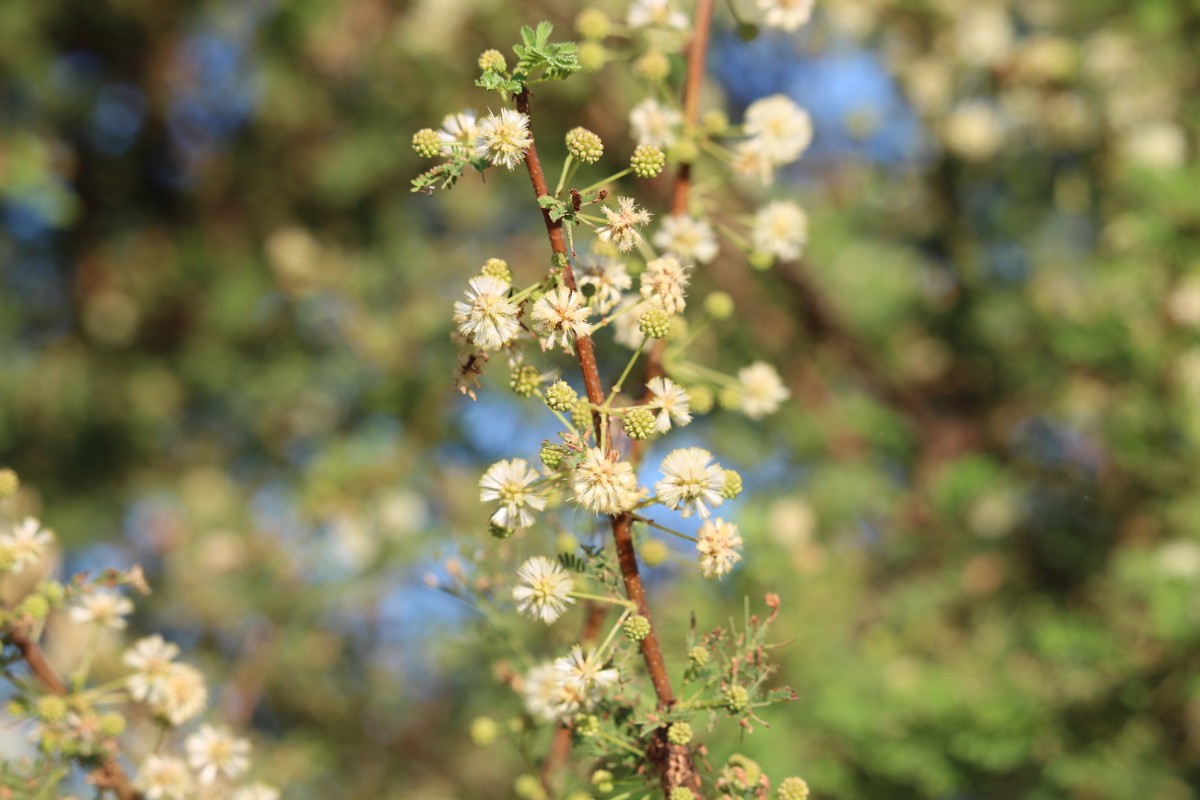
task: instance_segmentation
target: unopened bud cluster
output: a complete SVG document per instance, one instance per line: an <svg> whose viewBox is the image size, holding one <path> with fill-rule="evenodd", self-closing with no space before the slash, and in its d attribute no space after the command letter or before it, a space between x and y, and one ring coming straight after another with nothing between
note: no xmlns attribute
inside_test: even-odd
<svg viewBox="0 0 1200 800"><path fill-rule="evenodd" d="M629 410L625 415L623 422L623 429L630 438L636 440L644 440L650 437L655 429L655 416L649 409L642 407Z"/></svg>
<svg viewBox="0 0 1200 800"><path fill-rule="evenodd" d="M521 365L513 370L510 377L510 386L514 393L521 397L531 397L541 384L541 375L538 369L531 365Z"/></svg>
<svg viewBox="0 0 1200 800"><path fill-rule="evenodd" d="M664 338L670 332L671 316L664 309L654 306L645 311L639 319L639 328L642 333L649 338L658 339Z"/></svg>
<svg viewBox="0 0 1200 800"><path fill-rule="evenodd" d="M442 143L440 136L437 132L428 128L417 131L412 138L412 146L416 153L423 158L435 158L441 153Z"/></svg>
<svg viewBox="0 0 1200 800"><path fill-rule="evenodd" d="M504 55L499 50L493 49L487 49L479 56L478 63L479 68L483 71L504 72L507 68L507 64Z"/></svg>
<svg viewBox="0 0 1200 800"><path fill-rule="evenodd" d="M651 624L648 618L639 614L629 616L623 624L623 630L626 636L632 641L639 642L645 639L651 633Z"/></svg>
<svg viewBox="0 0 1200 800"><path fill-rule="evenodd" d="M577 127L566 133L566 147L571 156L585 164L593 164L599 161L604 151L603 143L598 135L582 127Z"/></svg>
<svg viewBox="0 0 1200 800"><path fill-rule="evenodd" d="M669 727L667 733L667 738L670 743L677 745L685 745L691 742L693 735L693 731L690 725L686 722L676 722Z"/></svg>
<svg viewBox="0 0 1200 800"><path fill-rule="evenodd" d="M640 178L647 179L656 177L661 173L666 161L666 156L660 148L654 145L644 144L638 146L631 157L630 165L635 175Z"/></svg>
<svg viewBox="0 0 1200 800"><path fill-rule="evenodd" d="M488 259L484 264L481 270L481 275L492 277L510 284L512 283L512 273L506 261L502 259L493 257Z"/></svg>

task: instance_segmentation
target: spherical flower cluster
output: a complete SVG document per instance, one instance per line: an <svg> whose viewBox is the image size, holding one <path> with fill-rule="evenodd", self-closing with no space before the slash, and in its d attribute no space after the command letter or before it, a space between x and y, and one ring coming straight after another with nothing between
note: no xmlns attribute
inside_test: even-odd
<svg viewBox="0 0 1200 800"><path fill-rule="evenodd" d="M603 206L602 210L606 218L606 224L597 230L597 237L604 242L610 242L621 252L628 252L642 243L642 238L637 228L649 223L652 215L643 208L636 206L634 198L621 196L618 200L618 207L615 211L609 206Z"/></svg>
<svg viewBox="0 0 1200 800"><path fill-rule="evenodd" d="M0 471L0 500L15 496L19 488L20 484L19 478L16 472L9 468L2 468Z"/></svg>
<svg viewBox="0 0 1200 800"><path fill-rule="evenodd" d="M542 376L538 369L532 365L525 364L515 367L512 371L510 377L510 387L518 397L531 397L542 383Z"/></svg>
<svg viewBox="0 0 1200 800"><path fill-rule="evenodd" d="M177 727L197 716L204 710L208 699L207 685L203 675L195 668L187 664L173 663L164 672L152 690L148 698L151 709L156 716Z"/></svg>
<svg viewBox="0 0 1200 800"><path fill-rule="evenodd" d="M561 466L569 451L564 445L555 444L551 442L544 442L541 447L539 453L539 458L544 466L549 470L556 470Z"/></svg>
<svg viewBox="0 0 1200 800"><path fill-rule="evenodd" d="M804 780L798 777L787 777L780 785L777 791L777 800L807 800L810 792L808 785Z"/></svg>
<svg viewBox="0 0 1200 800"><path fill-rule="evenodd" d="M191 797L195 787L193 777L186 764L182 759L168 755L149 755L142 764L135 779L135 786L143 792L149 800L186 800Z"/></svg>
<svg viewBox="0 0 1200 800"><path fill-rule="evenodd" d="M669 314L681 314L686 308L686 290L690 280L688 269L674 254L668 254L649 262L640 277L640 292L642 297L661 307Z"/></svg>
<svg viewBox="0 0 1200 800"><path fill-rule="evenodd" d="M161 694L173 666L173 662L179 653L178 647L166 641L158 634L138 640L123 654L123 662L136 671L126 679L131 698L138 701L154 702Z"/></svg>
<svg viewBox="0 0 1200 800"><path fill-rule="evenodd" d="M688 19L687 15L671 8L670 0L634 0L627 13L627 24L632 28L656 27L671 28L682 30L688 27Z"/></svg>
<svg viewBox="0 0 1200 800"><path fill-rule="evenodd" d="M543 346L547 349L552 349L560 342L566 352L571 352L571 343L579 337L590 335L594 327L586 321L592 312L591 308L584 304L580 294L565 287L561 286L541 297L534 305L531 314L535 329L544 339Z"/></svg>
<svg viewBox="0 0 1200 800"><path fill-rule="evenodd" d="M35 566L42 561L54 539L52 531L43 528L37 519L30 517L26 517L12 528L10 533L0 535L0 550L5 556L0 562L7 565L6 569L11 572L20 574L27 567ZM16 481L15 473L12 473L14 482Z"/></svg>
<svg viewBox="0 0 1200 800"><path fill-rule="evenodd" d="M706 221L685 215L673 215L664 220L661 228L653 237L654 244L666 251L677 256L685 263L698 263L705 264L711 262L718 253L718 244L712 228Z"/></svg>
<svg viewBox="0 0 1200 800"><path fill-rule="evenodd" d="M623 631L627 638L632 641L639 642L645 639L651 633L651 624L648 618L639 614L635 614L628 617L623 624Z"/></svg>
<svg viewBox="0 0 1200 800"><path fill-rule="evenodd" d="M570 594L574 589L574 583L569 573L557 562L542 556L536 556L527 560L517 571L522 583L513 589L512 594L521 613L549 624L557 620L574 601Z"/></svg>
<svg viewBox="0 0 1200 800"><path fill-rule="evenodd" d="M574 388L560 379L546 389L545 396L545 401L548 407L559 412L566 412L573 408L578 402L578 395Z"/></svg>
<svg viewBox="0 0 1200 800"><path fill-rule="evenodd" d="M784 260L793 260L800 257L807 242L808 221L805 212L796 204L785 201L776 201L768 204L755 214L751 234L751 244L756 253Z"/></svg>
<svg viewBox="0 0 1200 800"><path fill-rule="evenodd" d="M599 255L594 255L584 261L576 270L576 278L581 291L590 286L592 293L588 301L599 313L608 313L620 302L623 293L632 287L632 279L629 275L625 263L617 259Z"/></svg>
<svg viewBox="0 0 1200 800"><path fill-rule="evenodd" d="M789 32L794 32L808 22L812 15L814 0L758 0L758 7L764 14L763 21L764 27L780 29Z"/></svg>
<svg viewBox="0 0 1200 800"><path fill-rule="evenodd" d="M648 407L657 410L656 421L656 432L665 433L670 429L672 423L683 427L692 421L689 405L690 399L687 391L666 377L658 376L647 382L647 389L651 396Z"/></svg>
<svg viewBox="0 0 1200 800"><path fill-rule="evenodd" d="M683 786L677 786L671 790L668 800L696 800L695 795L690 788Z"/></svg>
<svg viewBox="0 0 1200 800"><path fill-rule="evenodd" d="M637 177L645 179L653 178L661 173L666 161L666 156L660 148L651 144L643 144L636 147L630 161L630 166Z"/></svg>
<svg viewBox="0 0 1200 800"><path fill-rule="evenodd" d="M670 74L670 62L666 55L656 50L652 50L645 53L634 62L633 69L638 76L652 84L662 83Z"/></svg>
<svg viewBox="0 0 1200 800"><path fill-rule="evenodd" d="M518 319L518 307L508 299L510 284L495 277L481 275L468 280L467 301L455 301L454 306L454 321L463 337L484 351L501 349L521 331Z"/></svg>
<svg viewBox="0 0 1200 800"><path fill-rule="evenodd" d="M686 722L675 722L668 729L667 738L670 743L677 745L687 745L692 739L694 734L690 725Z"/></svg>
<svg viewBox="0 0 1200 800"><path fill-rule="evenodd" d="M529 488L538 478L538 474L522 458L496 462L486 471L480 480L481 498L483 502L499 501L500 506L493 514L490 521L504 528L524 528L532 524L535 518L533 512L544 510L546 503L545 498Z"/></svg>
<svg viewBox="0 0 1200 800"><path fill-rule="evenodd" d="M650 338L657 339L664 338L670 330L671 316L662 308L658 306L651 306L639 317L638 326L642 334Z"/></svg>
<svg viewBox="0 0 1200 800"><path fill-rule="evenodd" d="M707 296L704 301L704 309L714 320L721 321L729 318L734 313L734 302L732 298L728 293L721 291L714 291Z"/></svg>
<svg viewBox="0 0 1200 800"><path fill-rule="evenodd" d="M679 129L683 122L683 116L675 109L664 105L652 98L648 98L633 108L630 113L630 124L635 141L640 145L653 145L667 150L676 142Z"/></svg>
<svg viewBox="0 0 1200 800"><path fill-rule="evenodd" d="M604 668L604 661L596 650L584 651L580 645L574 645L567 656L558 658L554 663L561 686L569 698L568 703L575 709L590 709L605 688L615 683L620 676L616 668Z"/></svg>
<svg viewBox="0 0 1200 800"><path fill-rule="evenodd" d="M655 430L655 416L650 409L643 407L637 407L626 412L623 421L623 429L630 438L636 440L646 440Z"/></svg>
<svg viewBox="0 0 1200 800"><path fill-rule="evenodd" d="M478 61L478 66L482 71L503 72L507 69L507 63L505 57L501 51L494 49L489 49L480 54Z"/></svg>
<svg viewBox="0 0 1200 800"><path fill-rule="evenodd" d="M747 108L744 121L744 129L757 143L758 148L776 164L787 164L799 158L811 143L813 133L811 120L807 112L798 106L787 95L777 94L756 101Z"/></svg>
<svg viewBox="0 0 1200 800"><path fill-rule="evenodd" d="M727 707L735 713L743 711L749 706L749 692L745 687L738 685L732 685L725 690L725 702Z"/></svg>
<svg viewBox="0 0 1200 800"><path fill-rule="evenodd" d="M488 259L481 268L481 275L492 277L508 284L512 284L512 273L506 261L502 259L493 257Z"/></svg>
<svg viewBox="0 0 1200 800"><path fill-rule="evenodd" d="M415 152L423 158L436 158L442 151L442 140L438 132L428 128L417 131L412 138L412 145Z"/></svg>
<svg viewBox="0 0 1200 800"><path fill-rule="evenodd" d="M734 564L741 560L740 548L744 544L736 525L717 518L706 521L698 531L697 549L699 554L699 562L704 578L718 578L729 572Z"/></svg>
<svg viewBox="0 0 1200 800"><path fill-rule="evenodd" d="M446 156L455 152L474 151L478 132L475 113L472 109L444 116L439 134L442 142L442 151Z"/></svg>
<svg viewBox="0 0 1200 800"><path fill-rule="evenodd" d="M712 462L713 455L702 448L692 447L674 450L663 459L660 469L665 477L655 485L658 500L670 508L681 511L681 515L686 518L694 512L707 519L710 513L709 506L718 506L724 501L725 473L719 465Z"/></svg>
<svg viewBox="0 0 1200 800"><path fill-rule="evenodd" d="M576 127L567 133L565 139L567 149L570 155L584 164L594 164L599 161L603 154L604 149L602 141L598 135L584 127Z"/></svg>
<svg viewBox="0 0 1200 800"><path fill-rule="evenodd" d="M636 477L630 462L618 460L615 454L610 455L598 448L589 448L580 464L575 469L572 476L572 486L575 493L574 498L582 507L597 513L612 515L627 511L637 503L639 495Z"/></svg>
<svg viewBox="0 0 1200 800"><path fill-rule="evenodd" d="M133 603L127 598L114 592L92 590L80 597L77 604L70 609L70 619L77 624L93 624L119 630L127 627L127 621L123 618L133 611Z"/></svg>
<svg viewBox="0 0 1200 800"><path fill-rule="evenodd" d="M235 779L249 769L250 763L249 755L251 747L249 741L235 738L227 731L219 730L210 725L203 725L196 733L188 737L185 743L189 766L198 773L199 782L205 785L214 783L221 777L230 780Z"/></svg>
<svg viewBox="0 0 1200 800"><path fill-rule="evenodd" d="M499 115L491 114L478 122L475 146L477 156L485 159L495 166L503 166L511 170L523 161L526 151L533 141L529 131L529 119L526 114L504 107Z"/></svg>
<svg viewBox="0 0 1200 800"><path fill-rule="evenodd" d="M790 397L790 392L783 384L775 368L764 362L756 362L738 372L739 387L738 392L740 410L749 418L759 419L777 411L781 404Z"/></svg>
<svg viewBox="0 0 1200 800"><path fill-rule="evenodd" d="M596 8L587 8L580 12L575 19L575 29L581 38L590 41L598 41L604 39L609 33L611 29L611 21L605 12Z"/></svg>
<svg viewBox="0 0 1200 800"><path fill-rule="evenodd" d="M722 495L725 499L730 500L734 499L742 493L744 486L742 476L737 471L730 469L724 469L724 472L726 480Z"/></svg>

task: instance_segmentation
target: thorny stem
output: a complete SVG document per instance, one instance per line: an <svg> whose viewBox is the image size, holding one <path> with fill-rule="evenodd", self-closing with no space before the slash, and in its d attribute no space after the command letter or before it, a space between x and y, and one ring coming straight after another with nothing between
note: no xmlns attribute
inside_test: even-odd
<svg viewBox="0 0 1200 800"><path fill-rule="evenodd" d="M8 641L16 647L31 670L48 691L59 696L66 696L70 693L66 684L46 659L39 645L29 637L27 632L20 628L11 629L7 636ZM91 780L97 788L111 790L119 800L143 800L143 795L135 789L128 775L114 755L105 755L100 757L100 764L91 774Z"/></svg>
<svg viewBox="0 0 1200 800"><path fill-rule="evenodd" d="M629 600L633 602L642 616L651 617L639 571L631 532L632 514L624 513L610 518L618 561ZM672 748L668 758L658 759L655 766L660 772L660 782L665 794L679 785L699 790L700 782L690 750L685 747L681 752ZM669 707L676 702L653 624L650 633L641 643L641 649L660 707ZM576 341L576 350L589 402L596 406L604 404L605 395L596 360L593 343L590 336L579 336ZM561 220L552 220L548 209L541 208L543 219L552 251L566 259L561 273L564 284L573 291L577 288L570 261L570 255ZM525 153L525 162L536 198L548 194L548 187L538 155L535 136ZM530 117L530 96L527 87L516 96L516 109ZM604 429L607 423L598 411L592 411L597 441L607 440ZM666 746L665 727L657 734L658 743ZM701 0L701 5L711 5L711 0Z"/></svg>

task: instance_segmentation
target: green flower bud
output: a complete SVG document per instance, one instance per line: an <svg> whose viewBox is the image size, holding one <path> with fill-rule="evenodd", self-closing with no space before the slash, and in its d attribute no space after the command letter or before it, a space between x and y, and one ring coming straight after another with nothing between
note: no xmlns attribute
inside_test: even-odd
<svg viewBox="0 0 1200 800"><path fill-rule="evenodd" d="M14 496L17 492L19 488L19 479L17 473L13 470L8 468L0 469L0 500Z"/></svg>
<svg viewBox="0 0 1200 800"><path fill-rule="evenodd" d="M591 783L602 793L607 793L613 791L614 786L613 782L614 778L613 773L607 770L600 769L594 772L591 777Z"/></svg>
<svg viewBox="0 0 1200 800"><path fill-rule="evenodd" d="M555 538L555 552L562 554L570 554L576 552L580 545L579 540L571 533L564 531L557 534Z"/></svg>
<svg viewBox="0 0 1200 800"><path fill-rule="evenodd" d="M514 393L521 397L531 397L541 384L541 375L538 369L531 365L521 365L513 370L510 377L510 387Z"/></svg>
<svg viewBox="0 0 1200 800"><path fill-rule="evenodd" d="M667 738L670 743L677 745L686 745L693 739L693 731L690 725L686 722L676 722L669 727L667 734Z"/></svg>
<svg viewBox="0 0 1200 800"><path fill-rule="evenodd" d="M587 714L575 715L574 722L574 732L579 736L583 738L589 738L597 735L600 730L600 721L596 716Z"/></svg>
<svg viewBox="0 0 1200 800"><path fill-rule="evenodd" d="M645 336L656 339L660 339L666 336L670 329L671 317L664 309L657 306L652 306L643 313L639 320L639 328Z"/></svg>
<svg viewBox="0 0 1200 800"><path fill-rule="evenodd" d="M670 62L667 56L660 52L652 50L639 57L634 63L633 68L635 74L650 83L655 84L663 82L670 75Z"/></svg>
<svg viewBox="0 0 1200 800"><path fill-rule="evenodd" d="M519 717L513 717L508 722L509 731L515 734L518 734L524 731L526 727L525 721Z"/></svg>
<svg viewBox="0 0 1200 800"><path fill-rule="evenodd" d="M558 469L569 451L565 446L556 444L549 442L543 442L539 455L541 461L549 470Z"/></svg>
<svg viewBox="0 0 1200 800"><path fill-rule="evenodd" d="M545 404L554 411L565 412L572 410L578 402L579 398L577 392L566 381L558 380L545 391Z"/></svg>
<svg viewBox="0 0 1200 800"><path fill-rule="evenodd" d="M687 336L690 329L688 321L683 316L675 316L671 318L670 329L667 335L671 338L677 340L683 339Z"/></svg>
<svg viewBox="0 0 1200 800"><path fill-rule="evenodd" d="M569 266L569 257L564 253L555 252L551 257L551 267L558 270L562 270ZM544 291L538 296L544 295ZM535 297L530 299L536 301Z"/></svg>
<svg viewBox="0 0 1200 800"><path fill-rule="evenodd" d="M733 685L725 690L725 705L732 711L736 713L743 711L749 706L749 693L745 687L738 685Z"/></svg>
<svg viewBox="0 0 1200 800"><path fill-rule="evenodd" d="M728 293L721 291L714 291L705 298L704 306L706 311L714 320L721 321L727 319L733 314L734 308L734 303L732 298Z"/></svg>
<svg viewBox="0 0 1200 800"><path fill-rule="evenodd" d="M583 127L577 127L566 133L566 146L569 153L576 159L585 164L594 164L600 160L604 150L602 141L598 135Z"/></svg>
<svg viewBox="0 0 1200 800"><path fill-rule="evenodd" d="M730 500L734 499L742 493L743 489L743 480L741 475L737 471L730 469L724 469L725 485L721 492L722 498Z"/></svg>
<svg viewBox="0 0 1200 800"><path fill-rule="evenodd" d="M514 790L517 796L529 800L543 800L546 796L545 792L538 778L533 775L528 774L524 774L517 777L514 783Z"/></svg>
<svg viewBox="0 0 1200 800"><path fill-rule="evenodd" d="M512 273L506 261L495 257L487 259L481 270L482 275L493 277L502 280L511 285L512 281Z"/></svg>
<svg viewBox="0 0 1200 800"><path fill-rule="evenodd" d="M62 749L62 740L60 736L52 731L47 731L43 730L40 734L40 739L38 746L41 751L46 754L52 755L58 752Z"/></svg>
<svg viewBox="0 0 1200 800"><path fill-rule="evenodd" d="M51 580L40 583L38 587L37 592L46 598L46 599L52 606L60 604L65 597L65 588L60 582Z"/></svg>
<svg viewBox="0 0 1200 800"><path fill-rule="evenodd" d="M592 411L589 403L585 400L580 400L571 411L571 419L576 429L582 433L591 430L593 426L593 420Z"/></svg>
<svg viewBox="0 0 1200 800"><path fill-rule="evenodd" d="M505 58L501 51L494 49L487 49L479 56L478 63L479 68L483 71L502 72L506 70L507 66Z"/></svg>
<svg viewBox="0 0 1200 800"><path fill-rule="evenodd" d="M623 425L624 431L632 440L646 440L655 430L655 415L648 408L639 407L628 411L624 414Z"/></svg>
<svg viewBox="0 0 1200 800"><path fill-rule="evenodd" d="M66 718L68 707L66 700L58 695L43 695L38 700L36 708L36 715L41 721L52 724L60 722Z"/></svg>
<svg viewBox="0 0 1200 800"><path fill-rule="evenodd" d="M640 178L647 179L655 177L660 174L665 164L666 157L662 150L654 145L645 144L637 146L631 158L630 165L635 175Z"/></svg>
<svg viewBox="0 0 1200 800"><path fill-rule="evenodd" d="M50 610L50 603L43 595L37 594L31 594L24 599L18 607L18 613L27 615L37 621L45 620Z"/></svg>
<svg viewBox="0 0 1200 800"><path fill-rule="evenodd" d="M695 142L689 139L679 139L670 149L670 156L674 162L685 163L690 163L696 160L699 156L699 149Z"/></svg>
<svg viewBox="0 0 1200 800"><path fill-rule="evenodd" d="M695 795L689 788L682 786L673 788L668 797L668 800L695 800Z"/></svg>
<svg viewBox="0 0 1200 800"><path fill-rule="evenodd" d="M712 136L720 136L725 134L729 128L730 122L726 113L720 109L710 109L703 114L702 119L702 125L706 133Z"/></svg>
<svg viewBox="0 0 1200 800"><path fill-rule="evenodd" d="M6 572L12 569L17 564L17 554L15 548L0 543L0 573Z"/></svg>
<svg viewBox="0 0 1200 800"><path fill-rule="evenodd" d="M651 633L651 624L648 618L638 613L627 618L623 625L623 631L627 638L635 642L639 642L645 639Z"/></svg>
<svg viewBox="0 0 1200 800"><path fill-rule="evenodd" d="M121 735L125 730L127 726L126 720L124 716L117 712L110 712L102 715L99 720L99 730L102 736L111 738Z"/></svg>
<svg viewBox="0 0 1200 800"><path fill-rule="evenodd" d="M718 397L718 401L722 408L729 410L735 410L739 408L741 404L741 393L736 387L726 387L720 390Z"/></svg>
<svg viewBox="0 0 1200 800"><path fill-rule="evenodd" d="M709 652L703 646L694 646L688 652L688 657L689 663L692 667L699 668L706 666L709 661Z"/></svg>
<svg viewBox="0 0 1200 800"><path fill-rule="evenodd" d="M587 41L579 45L578 54L578 60L583 69L587 71L598 71L604 67L608 59L608 50L602 45L597 42Z"/></svg>
<svg viewBox="0 0 1200 800"><path fill-rule="evenodd" d="M493 522L489 523L489 532L492 537L498 540L504 540L509 538L515 533L514 529L504 527Z"/></svg>
<svg viewBox="0 0 1200 800"><path fill-rule="evenodd" d="M701 385L697 385L688 388L689 403L690 409L695 415L701 415L709 413L712 409L715 403L715 398L713 392L709 387Z"/></svg>
<svg viewBox="0 0 1200 800"><path fill-rule="evenodd" d="M495 720L486 716L481 716L475 718L470 725L469 732L472 740L478 747L486 747L494 743L499 733L499 727Z"/></svg>
<svg viewBox="0 0 1200 800"><path fill-rule="evenodd" d="M780 785L777 791L777 796L778 800L806 800L809 796L809 788L806 782L802 779L798 777L788 777Z"/></svg>
<svg viewBox="0 0 1200 800"><path fill-rule="evenodd" d="M611 27L610 19L601 9L589 8L580 12L575 18L575 29L582 39L589 41L597 41L603 39L609 34Z"/></svg>
<svg viewBox="0 0 1200 800"><path fill-rule="evenodd" d="M774 256L766 253L753 252L748 256L749 265L754 269L758 271L767 271L774 263Z"/></svg>
<svg viewBox="0 0 1200 800"><path fill-rule="evenodd" d="M28 713L29 709L21 699L13 699L6 702L4 707L6 716L13 718L22 718Z"/></svg>
<svg viewBox="0 0 1200 800"><path fill-rule="evenodd" d="M639 550L643 563L647 566L652 567L657 567L664 563L668 558L670 551L669 547L662 541L655 539L648 539L640 545Z"/></svg>
<svg viewBox="0 0 1200 800"><path fill-rule="evenodd" d="M432 129L426 128L420 130L413 135L412 142L413 148L418 155L424 158L436 158L441 152L442 142L438 133Z"/></svg>

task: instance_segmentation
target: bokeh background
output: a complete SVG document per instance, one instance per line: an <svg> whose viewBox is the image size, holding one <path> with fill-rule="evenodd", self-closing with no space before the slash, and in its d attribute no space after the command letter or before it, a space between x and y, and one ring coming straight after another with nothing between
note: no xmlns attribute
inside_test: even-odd
<svg viewBox="0 0 1200 800"><path fill-rule="evenodd" d="M734 749L758 759L772 775L803 774L820 798L1190 798L1200 785L1200 161L1199 2L1184 0L819 0L815 21L800 33L740 41L724 8L710 55L708 103L735 118L758 96L786 92L814 115L815 145L767 194L799 200L811 216L811 243L803 261L756 273L728 252L697 283L735 297L737 317L699 345L710 363L732 370L760 356L779 366L794 400L763 425L717 411L687 430L748 479L737 513L747 540L745 563L722 584L699 581L686 552L649 571L653 603L677 667L689 615L712 627L773 590L782 596L778 681L797 688L799 701L769 710L770 731L707 736L717 764ZM212 680L221 717L253 736L263 776L290 787L287 797L504 798L539 742L478 747L467 732L474 717L518 718L521 701L499 680L505 649L469 606L425 585L491 543L475 487L480 470L498 457L534 456L547 422L509 394L498 370L475 404L453 392L449 305L486 257L503 256L526 281L543 268L547 252L525 180L497 173L432 198L408 191L421 166L407 142L449 112L496 102L473 86L477 53L514 43L519 25L549 18L564 37L582 4L541 0L103 0L11 0L0 4L0 462L20 471L28 503L66 543L66 571L142 563L155 590L131 625L176 640ZM581 123L603 135L612 153L628 152L627 110L646 94L615 50L611 66L539 90L539 135L552 155L564 131ZM566 648L574 622L545 633L519 628L546 656ZM667 182L657 181L646 203L661 214ZM620 19L622 3L597 4Z"/></svg>

